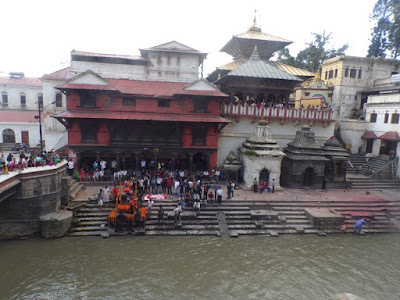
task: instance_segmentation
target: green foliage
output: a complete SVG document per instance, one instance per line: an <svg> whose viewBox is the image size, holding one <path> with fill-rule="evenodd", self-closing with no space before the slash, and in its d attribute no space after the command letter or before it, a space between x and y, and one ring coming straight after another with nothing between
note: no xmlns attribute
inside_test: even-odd
<svg viewBox="0 0 400 300"><path fill-rule="evenodd" d="M377 23L372 30L372 34L371 43L368 50L368 57L386 57L389 53L392 58L396 59L400 54L400 0L378 0L375 4L372 15L369 17Z"/></svg>
<svg viewBox="0 0 400 300"><path fill-rule="evenodd" d="M312 33L314 40L308 43L306 48L300 51L295 58L291 56L288 49L283 49L278 52L278 61L292 66L300 68L305 69L311 72L317 72L321 65L324 60L345 54L345 50L346 51L348 47L347 43L338 49L330 48L332 49L327 49L328 46L331 39L331 33L327 34L326 35L325 31L322 33Z"/></svg>
<svg viewBox="0 0 400 300"><path fill-rule="evenodd" d="M256 151L249 149L247 149L242 153L248 156L257 156L257 155Z"/></svg>

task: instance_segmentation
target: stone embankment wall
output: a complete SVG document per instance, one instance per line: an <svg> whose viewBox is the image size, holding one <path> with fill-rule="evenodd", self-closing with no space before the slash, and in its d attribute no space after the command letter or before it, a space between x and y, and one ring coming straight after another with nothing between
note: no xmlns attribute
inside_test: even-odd
<svg viewBox="0 0 400 300"><path fill-rule="evenodd" d="M3 194L12 181L19 181L18 185L14 185L15 192L7 197L0 198L0 238L5 239L20 238L32 236L41 233L41 223L40 218L46 215L58 212L61 205L61 195L66 194L65 191L68 187L68 180L62 179L67 176L66 171L66 161L55 166L36 167L23 170L16 174L2 175L2 176L13 176L12 180L5 178L0 178L0 188L3 188ZM71 222L72 216L70 221L69 218L58 218L63 222ZM7 182L6 186L1 187L1 182ZM54 237L62 235L61 233L56 233ZM60 226L61 229L67 226Z"/></svg>

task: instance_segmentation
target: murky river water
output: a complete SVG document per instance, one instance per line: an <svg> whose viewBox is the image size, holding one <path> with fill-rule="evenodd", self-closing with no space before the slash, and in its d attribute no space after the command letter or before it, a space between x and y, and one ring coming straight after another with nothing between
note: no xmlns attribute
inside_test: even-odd
<svg viewBox="0 0 400 300"><path fill-rule="evenodd" d="M66 238L54 240L33 239L22 241L0 241L0 299L298 299L330 299L337 293L351 293L366 299L400 299L400 235L387 235L382 236L342 236L318 237L314 236L248 237L233 238L201 237L121 237L105 239L97 238Z"/></svg>

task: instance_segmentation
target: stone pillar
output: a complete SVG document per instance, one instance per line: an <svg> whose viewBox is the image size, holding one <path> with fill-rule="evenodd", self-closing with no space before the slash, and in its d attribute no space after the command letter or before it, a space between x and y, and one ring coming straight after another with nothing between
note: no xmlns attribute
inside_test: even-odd
<svg viewBox="0 0 400 300"><path fill-rule="evenodd" d="M158 170L158 159L157 154L154 154L154 158L153 156L154 162L154 166L155 170Z"/></svg>
<svg viewBox="0 0 400 300"><path fill-rule="evenodd" d="M117 166L117 170L120 170L121 166L120 160L121 158L121 153L117 152L116 155Z"/></svg>
<svg viewBox="0 0 400 300"><path fill-rule="evenodd" d="M189 170L191 170L192 172L193 168L193 158L194 154L189 154Z"/></svg>
<svg viewBox="0 0 400 300"><path fill-rule="evenodd" d="M171 160L172 162L172 169L175 170L176 168L176 159L174 155Z"/></svg>
<svg viewBox="0 0 400 300"><path fill-rule="evenodd" d="M80 170L81 166L82 168L81 160L81 156L80 152L76 152L76 156L75 167L76 170Z"/></svg>
<svg viewBox="0 0 400 300"><path fill-rule="evenodd" d="M372 152L372 153L374 156L378 156L380 152L381 142L381 140L379 139L375 139L373 143Z"/></svg>
<svg viewBox="0 0 400 300"><path fill-rule="evenodd" d="M138 153L135 153L135 169L136 171L140 169L140 164L139 157Z"/></svg>

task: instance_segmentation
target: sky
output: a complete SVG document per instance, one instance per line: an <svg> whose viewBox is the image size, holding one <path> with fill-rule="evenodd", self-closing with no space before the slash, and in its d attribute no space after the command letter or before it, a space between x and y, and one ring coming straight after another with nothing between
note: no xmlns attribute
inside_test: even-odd
<svg viewBox="0 0 400 300"><path fill-rule="evenodd" d="M153 1L115 0L111 1L95 0L18 0L2 0L0 4L1 17L0 68L0 76L7 76L9 72L24 72L25 76L38 77L69 66L71 50L76 50L109 54L139 55L139 48L148 48L172 41L176 41L200 51L208 53L204 66L204 77L217 67L232 61L232 57L219 51L233 36L246 32L252 26L254 15L263 32L293 41L289 48L291 55L295 56L297 52L305 48L306 43L312 40L312 33L332 32L332 42L329 47L337 48L347 43L350 47L345 54L356 56L366 56L370 41L371 29L374 25L369 18L376 0L337 0L333 1L317 0L248 0L244 1L230 0L216 0L186 1L170 0Z"/></svg>

